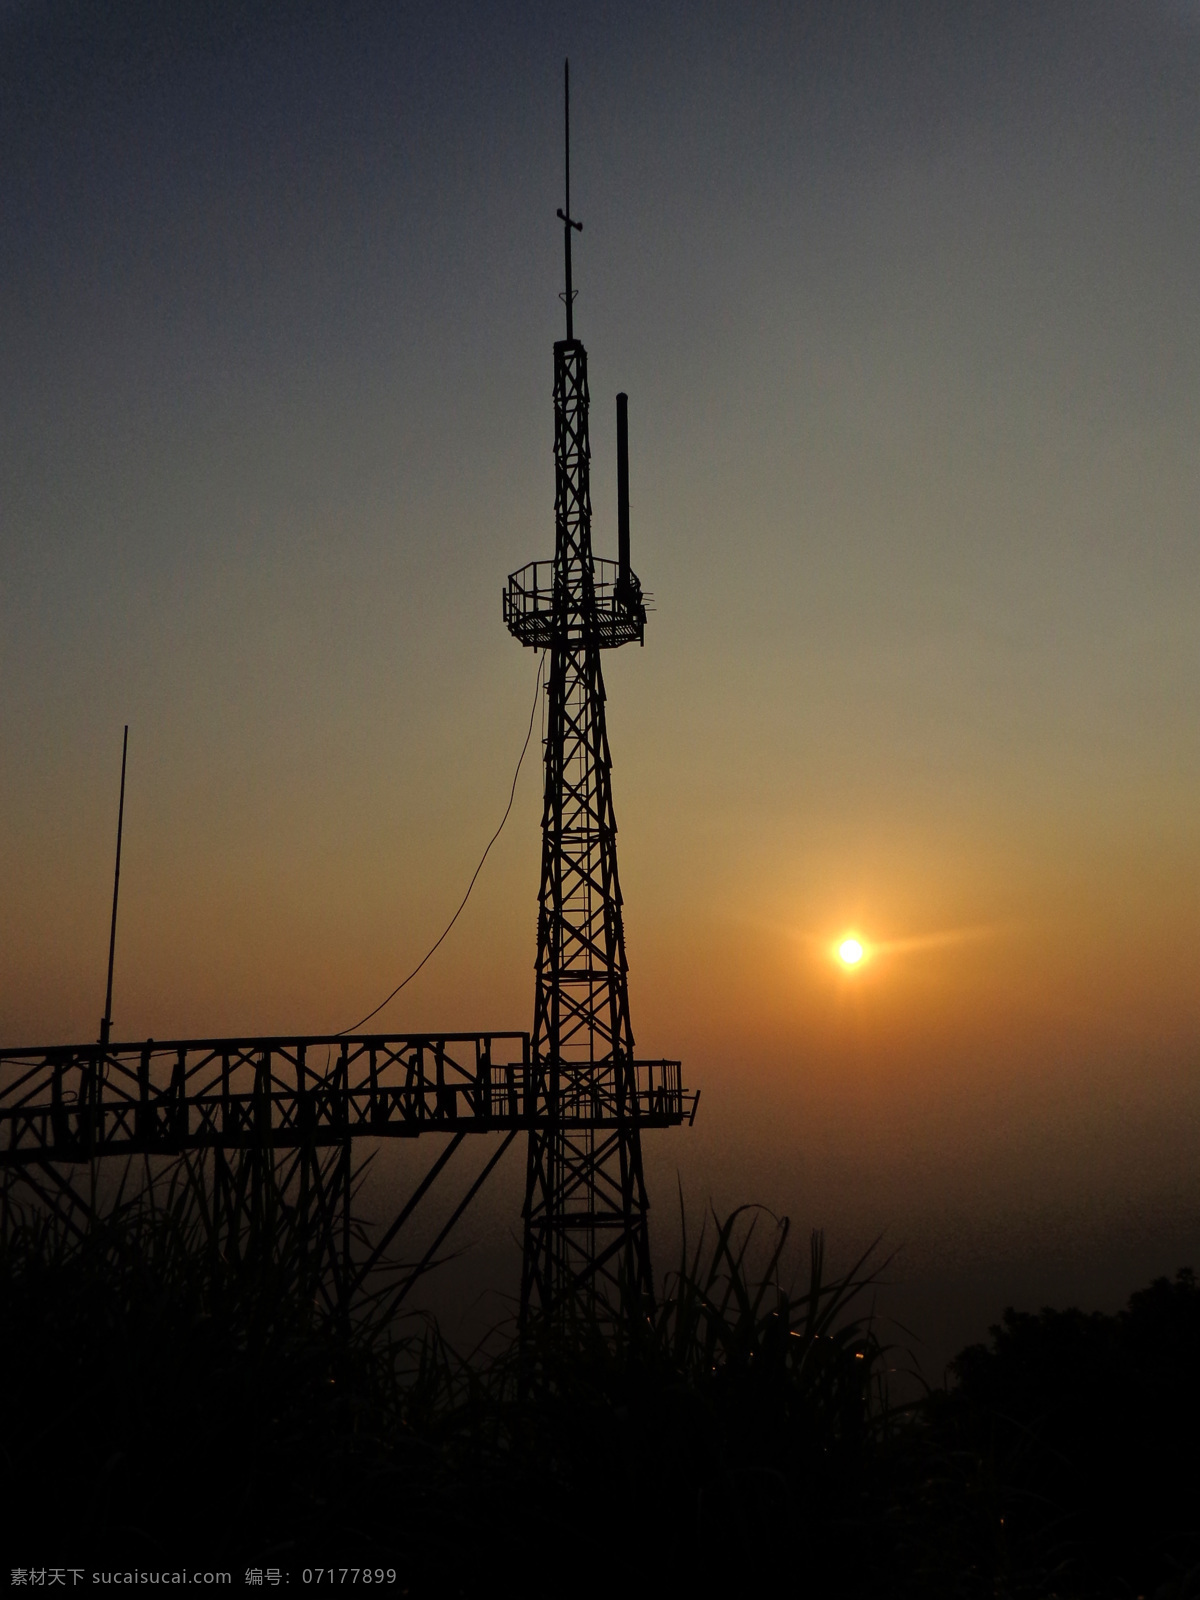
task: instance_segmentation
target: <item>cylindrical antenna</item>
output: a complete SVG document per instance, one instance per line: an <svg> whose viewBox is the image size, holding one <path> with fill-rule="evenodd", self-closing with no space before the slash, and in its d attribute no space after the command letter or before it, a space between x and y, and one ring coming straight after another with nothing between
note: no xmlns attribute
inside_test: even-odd
<svg viewBox="0 0 1200 1600"><path fill-rule="evenodd" d="M623 598L628 594L630 586L630 530L629 507L628 444L628 398L626 393L618 393L616 398L617 414L617 461L619 594Z"/></svg>
<svg viewBox="0 0 1200 1600"><path fill-rule="evenodd" d="M103 1051L108 1049L112 1018L111 1013L120 870L128 735L128 725L125 725L123 743L114 887L110 933L105 1011L101 1021L100 1045Z"/></svg>
<svg viewBox="0 0 1200 1600"><path fill-rule="evenodd" d="M571 220L570 212L570 179L569 175L570 159L569 130L569 58L564 63L564 122L565 144L565 210L561 209L556 213L564 224L565 286L564 300L566 309L566 341L573 341L573 305L574 293L572 279L571 231L582 231L582 223Z"/></svg>

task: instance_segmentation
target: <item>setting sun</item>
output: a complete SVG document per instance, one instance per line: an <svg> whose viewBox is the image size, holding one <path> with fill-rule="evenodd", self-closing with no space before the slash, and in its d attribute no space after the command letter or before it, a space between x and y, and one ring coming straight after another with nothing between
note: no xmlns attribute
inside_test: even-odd
<svg viewBox="0 0 1200 1600"><path fill-rule="evenodd" d="M841 960L847 965L855 965L861 962L864 952L862 944L856 939L848 938L839 947L838 953Z"/></svg>

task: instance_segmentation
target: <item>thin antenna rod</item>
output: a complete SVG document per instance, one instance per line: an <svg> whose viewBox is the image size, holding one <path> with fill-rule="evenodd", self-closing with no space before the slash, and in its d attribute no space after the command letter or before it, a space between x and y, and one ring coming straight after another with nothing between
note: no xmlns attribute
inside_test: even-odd
<svg viewBox="0 0 1200 1600"><path fill-rule="evenodd" d="M617 419L618 538L619 588L622 600L627 604L630 587L630 543L628 437L628 396L623 391L616 396Z"/></svg>
<svg viewBox="0 0 1200 1600"><path fill-rule="evenodd" d="M112 1022L111 1013L120 870L128 735L128 724L124 729L114 886L110 933L105 1010L101 1023L100 1044L102 1050L107 1050Z"/></svg>
<svg viewBox="0 0 1200 1600"><path fill-rule="evenodd" d="M569 59L564 61L565 196L565 209L558 210L557 215L564 223L565 278L566 285L563 297L566 309L566 337L568 342L573 341L573 301L575 297L572 280L571 230L582 231L582 223L572 220L570 214L570 150L569 127Z"/></svg>

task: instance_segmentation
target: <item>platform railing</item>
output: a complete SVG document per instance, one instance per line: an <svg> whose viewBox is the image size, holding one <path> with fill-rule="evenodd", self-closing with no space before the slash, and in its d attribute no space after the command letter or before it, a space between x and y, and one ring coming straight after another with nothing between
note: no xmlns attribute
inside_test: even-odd
<svg viewBox="0 0 1200 1600"><path fill-rule="evenodd" d="M593 557L593 581L594 611L585 613L577 593L568 595L567 612L569 630L582 635L589 626L594 628L602 648L614 648L629 642L643 642L647 613L652 607L652 596L643 593L636 575L628 572L623 579L619 562ZM555 611L555 561L534 561L510 575L503 598L505 626L523 643L535 648L547 648L552 641Z"/></svg>
<svg viewBox="0 0 1200 1600"><path fill-rule="evenodd" d="M676 1125L694 1114L694 1099L682 1087L680 1063L660 1059L633 1062L632 1103L621 1105L613 1063L562 1064L553 1106L547 1066L533 1067L527 1033L493 1032L473 1034L213 1039L0 1050L0 1166L40 1161L83 1161L100 1155L162 1153L206 1148L331 1146L355 1137L415 1137L426 1132L494 1132L544 1125L553 1116L571 1126L614 1127L630 1115L649 1128Z"/></svg>

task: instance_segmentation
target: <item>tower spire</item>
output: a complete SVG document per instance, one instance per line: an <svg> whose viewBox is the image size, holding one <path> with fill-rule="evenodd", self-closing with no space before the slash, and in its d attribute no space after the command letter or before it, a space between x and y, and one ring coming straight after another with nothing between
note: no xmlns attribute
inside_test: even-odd
<svg viewBox="0 0 1200 1600"><path fill-rule="evenodd" d="M121 855L128 733L128 724L124 729L114 883L107 976L105 1011L101 1022L100 1043L102 1050L107 1051L111 1032L113 980Z"/></svg>
<svg viewBox="0 0 1200 1600"><path fill-rule="evenodd" d="M570 211L570 127L569 104L569 59L564 59L565 204L565 209L559 209L557 215L564 225L565 285L565 291L562 296L566 309L566 341L573 341L573 302L575 295L572 280L572 259L571 240L572 230L582 232L582 223L571 218Z"/></svg>

